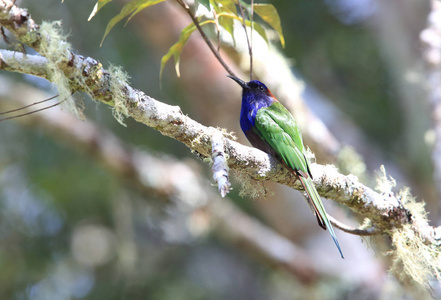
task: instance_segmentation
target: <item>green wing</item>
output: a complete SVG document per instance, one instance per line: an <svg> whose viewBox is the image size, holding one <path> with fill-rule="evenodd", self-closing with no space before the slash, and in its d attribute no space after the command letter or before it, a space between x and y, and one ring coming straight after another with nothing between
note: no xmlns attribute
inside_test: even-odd
<svg viewBox="0 0 441 300"><path fill-rule="evenodd" d="M309 198L311 206L314 211L320 226L325 229L328 229L340 253L342 258L344 258L339 244L332 226L327 217L327 214L316 189L312 181L312 177L307 160L304 154L304 147L301 133L293 117L285 107L277 101L270 106L259 110L256 115L255 121L254 132L262 138L265 142L269 144L286 165L300 174L299 178Z"/></svg>
<svg viewBox="0 0 441 300"><path fill-rule="evenodd" d="M307 177L310 173L308 163L303 152L304 150L302 135L294 118L284 106L278 102L277 102L266 108L261 108L256 114L254 130L264 141L268 143L271 147L283 161L289 167L299 172L302 176Z"/></svg>

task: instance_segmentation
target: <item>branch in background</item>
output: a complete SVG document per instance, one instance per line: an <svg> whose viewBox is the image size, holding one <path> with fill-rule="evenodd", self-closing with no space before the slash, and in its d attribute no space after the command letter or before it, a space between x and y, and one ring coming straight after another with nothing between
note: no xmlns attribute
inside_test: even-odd
<svg viewBox="0 0 441 300"><path fill-rule="evenodd" d="M420 37L423 47L423 58L426 63L426 72L427 80L425 80L425 84L428 90L428 98L431 107L433 124L433 141L432 158L434 170L434 177L438 191L438 195L441 195L441 89L440 85L441 79L441 46L440 42L441 36L441 2L433 0L431 2L432 9L428 16L428 27L421 32Z"/></svg>
<svg viewBox="0 0 441 300"><path fill-rule="evenodd" d="M366 229L357 228L353 228L344 224L332 217L333 216L328 215L328 218L331 223L337 228L347 233L348 233L360 236L368 236L377 235L381 233L381 232L373 227Z"/></svg>

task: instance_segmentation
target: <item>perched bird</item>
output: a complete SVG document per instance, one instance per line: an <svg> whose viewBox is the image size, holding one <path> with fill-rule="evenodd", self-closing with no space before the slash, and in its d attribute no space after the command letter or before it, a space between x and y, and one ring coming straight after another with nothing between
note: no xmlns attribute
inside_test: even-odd
<svg viewBox="0 0 441 300"><path fill-rule="evenodd" d="M226 75L242 86L242 104L240 118L240 124L241 128L248 139L253 146L261 150L278 158L301 182L309 199L309 203L313 210L317 218L319 224L324 230L328 229L340 253L342 258L344 258L340 247L332 226L327 217L327 214L312 180L312 175L306 157L301 133L297 124L294 118L286 108L275 98L267 87L262 82L255 80L246 82L234 76Z"/></svg>

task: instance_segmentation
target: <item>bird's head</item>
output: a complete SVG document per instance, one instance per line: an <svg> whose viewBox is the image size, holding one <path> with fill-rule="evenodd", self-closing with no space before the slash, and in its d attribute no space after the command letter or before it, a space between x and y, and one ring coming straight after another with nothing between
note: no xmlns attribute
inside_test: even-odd
<svg viewBox="0 0 441 300"><path fill-rule="evenodd" d="M267 98L269 97L276 101L277 101L275 97L272 95L271 91L267 88L265 84L257 80L253 80L248 82L246 82L239 78L234 76L227 75L227 76L235 81L242 87L243 91L243 98L252 98L257 100L258 99Z"/></svg>

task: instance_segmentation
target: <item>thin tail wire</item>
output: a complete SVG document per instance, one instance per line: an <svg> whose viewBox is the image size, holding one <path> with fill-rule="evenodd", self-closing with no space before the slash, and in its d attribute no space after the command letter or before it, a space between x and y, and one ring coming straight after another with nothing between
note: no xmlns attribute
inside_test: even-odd
<svg viewBox="0 0 441 300"><path fill-rule="evenodd" d="M18 108L6 111L0 112L0 115L2 115L18 111L25 109L32 106L46 102L51 100L59 96L58 95L58 94L54 96L37 102L31 104Z"/></svg>
<svg viewBox="0 0 441 300"><path fill-rule="evenodd" d="M316 214L319 214L318 218L322 220L322 221L326 226L340 253L342 258L344 259L344 257L338 241L335 233L333 227L327 217L327 214L321 200L319 195L311 178L307 178L300 176L298 176L315 210Z"/></svg>
<svg viewBox="0 0 441 300"><path fill-rule="evenodd" d="M0 118L0 122L17 118L25 116L39 112L59 105L68 99L69 98L66 98L56 103L39 109L24 113L8 117ZM10 110L8 111L0 112L0 115L3 115L19 111L30 107L39 104L46 102L55 98L59 96L60 95L56 95L54 96L41 101L36 102L32 104L28 105L15 109Z"/></svg>

